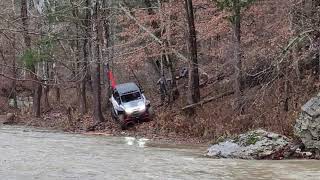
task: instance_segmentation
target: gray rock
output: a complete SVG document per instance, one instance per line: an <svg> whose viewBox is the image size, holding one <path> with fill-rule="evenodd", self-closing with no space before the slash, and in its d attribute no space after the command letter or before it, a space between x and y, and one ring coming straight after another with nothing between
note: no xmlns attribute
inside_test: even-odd
<svg viewBox="0 0 320 180"><path fill-rule="evenodd" d="M209 148L206 155L210 157L223 158L228 158L249 159L261 159L272 156L272 155L282 151L283 149L287 147L290 141L287 137L274 133L265 131L261 129L257 129L259 130L252 131L242 134L231 140L227 140L223 142L213 145Z"/></svg>
<svg viewBox="0 0 320 180"><path fill-rule="evenodd" d="M302 107L302 111L299 116L294 127L294 134L301 139L303 144L305 145L307 149L316 149L320 150L320 100L319 93L318 96L312 98Z"/></svg>
<svg viewBox="0 0 320 180"><path fill-rule="evenodd" d="M27 107L31 107L33 103L33 97L23 97L17 96L17 107L18 109L22 109ZM15 100L11 99L9 101L9 106L14 107L14 101Z"/></svg>
<svg viewBox="0 0 320 180"><path fill-rule="evenodd" d="M310 99L306 104L301 107L302 111L306 113L312 117L315 118L319 117L320 113L320 97L314 97Z"/></svg>
<svg viewBox="0 0 320 180"><path fill-rule="evenodd" d="M4 120L3 124L12 124L14 122L15 116L13 113L9 113L6 115L5 122Z"/></svg>
<svg viewBox="0 0 320 180"><path fill-rule="evenodd" d="M241 147L237 144L230 141L226 141L212 146L208 149L207 156L214 157L218 157L229 158L235 156L232 154L239 152Z"/></svg>

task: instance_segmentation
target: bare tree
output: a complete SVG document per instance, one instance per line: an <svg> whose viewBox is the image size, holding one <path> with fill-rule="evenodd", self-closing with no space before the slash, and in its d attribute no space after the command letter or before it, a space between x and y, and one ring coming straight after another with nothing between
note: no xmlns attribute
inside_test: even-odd
<svg viewBox="0 0 320 180"><path fill-rule="evenodd" d="M12 95L14 102L14 107L17 108L18 108L17 100L16 85L17 74L16 63L16 37L15 33L13 33L12 46L12 51L13 59L12 63L13 73L13 77L14 79L12 81Z"/></svg>
<svg viewBox="0 0 320 180"><path fill-rule="evenodd" d="M189 72L188 93L188 104L192 104L196 103L200 101L200 97L199 76L198 68L197 51L197 42L195 26L194 21L194 17L192 0L185 0L185 4L187 15L188 28L189 32L188 38L189 42L190 59L189 64Z"/></svg>
<svg viewBox="0 0 320 180"><path fill-rule="evenodd" d="M93 9L93 16L91 16L91 18L93 22L90 29L91 35L91 40L89 40L90 44L91 53L91 74L93 89L94 118L96 122L100 122L104 121L104 118L102 114L101 103L101 79L100 75L102 54L103 34L103 27L101 13L101 4L102 6L101 0L97 0L95 4L91 6Z"/></svg>
<svg viewBox="0 0 320 180"><path fill-rule="evenodd" d="M240 0L234 0L233 3L232 9L233 15L233 24L234 52L234 58L233 65L235 70L234 77L234 89L236 98L236 108L238 109L242 109L243 103L243 88L241 83L242 73L242 64L240 47L241 45L241 9Z"/></svg>
<svg viewBox="0 0 320 180"><path fill-rule="evenodd" d="M21 0L21 17L22 21L23 29L24 42L27 50L31 50L31 38L29 34L29 24L28 11L28 7L27 0ZM40 83L35 83L34 86L35 87L33 91L33 112L34 116L39 117L40 117L41 113L41 103L42 87ZM38 81L38 79L36 75L36 71L35 67L34 62L33 62L30 67L31 74L32 78L36 81Z"/></svg>
<svg viewBox="0 0 320 180"><path fill-rule="evenodd" d="M103 26L104 30L103 35L103 39L105 42L106 43L102 43L103 47L103 49L107 49L111 47L112 40L111 37L111 22L110 18L111 14L111 10L107 8L112 4L112 3L107 0L103 0L102 2L103 14L101 14L105 17L103 21ZM112 61L112 58L111 51L108 51L108 55L104 50L102 53L103 60L105 65L103 69L105 70L104 73L103 77L106 77L107 75L105 88L106 90L106 98L110 98L112 93L112 90L111 83L109 75L110 69L110 65ZM106 103L108 107L110 104L109 100L107 99Z"/></svg>

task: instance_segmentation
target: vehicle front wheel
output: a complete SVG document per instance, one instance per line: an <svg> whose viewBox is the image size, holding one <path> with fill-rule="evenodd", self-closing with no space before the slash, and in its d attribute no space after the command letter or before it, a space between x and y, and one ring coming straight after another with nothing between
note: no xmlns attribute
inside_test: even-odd
<svg viewBox="0 0 320 180"><path fill-rule="evenodd" d="M125 117L124 114L120 114L118 117L119 123L122 130L126 130L127 129L127 125L125 121Z"/></svg>
<svg viewBox="0 0 320 180"><path fill-rule="evenodd" d="M148 115L150 120L152 120L154 116L154 111L152 107L149 107L147 111L148 111Z"/></svg>

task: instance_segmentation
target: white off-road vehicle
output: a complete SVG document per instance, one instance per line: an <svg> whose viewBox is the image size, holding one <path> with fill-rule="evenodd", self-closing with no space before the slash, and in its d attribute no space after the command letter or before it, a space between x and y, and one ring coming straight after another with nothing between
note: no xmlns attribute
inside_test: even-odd
<svg viewBox="0 0 320 180"><path fill-rule="evenodd" d="M142 90L134 83L126 83L122 84L116 85L113 91L110 101L112 105L112 117L120 123L122 129L126 129L129 125L133 125L137 122L146 120L152 118L153 114L150 102L144 95Z"/></svg>

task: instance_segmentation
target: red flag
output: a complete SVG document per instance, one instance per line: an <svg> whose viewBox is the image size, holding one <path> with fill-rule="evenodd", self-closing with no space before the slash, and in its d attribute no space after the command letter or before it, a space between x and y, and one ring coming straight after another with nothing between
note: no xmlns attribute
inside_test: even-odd
<svg viewBox="0 0 320 180"><path fill-rule="evenodd" d="M111 70L110 72L109 70L108 75L111 85L112 89L115 89L116 83Z"/></svg>

